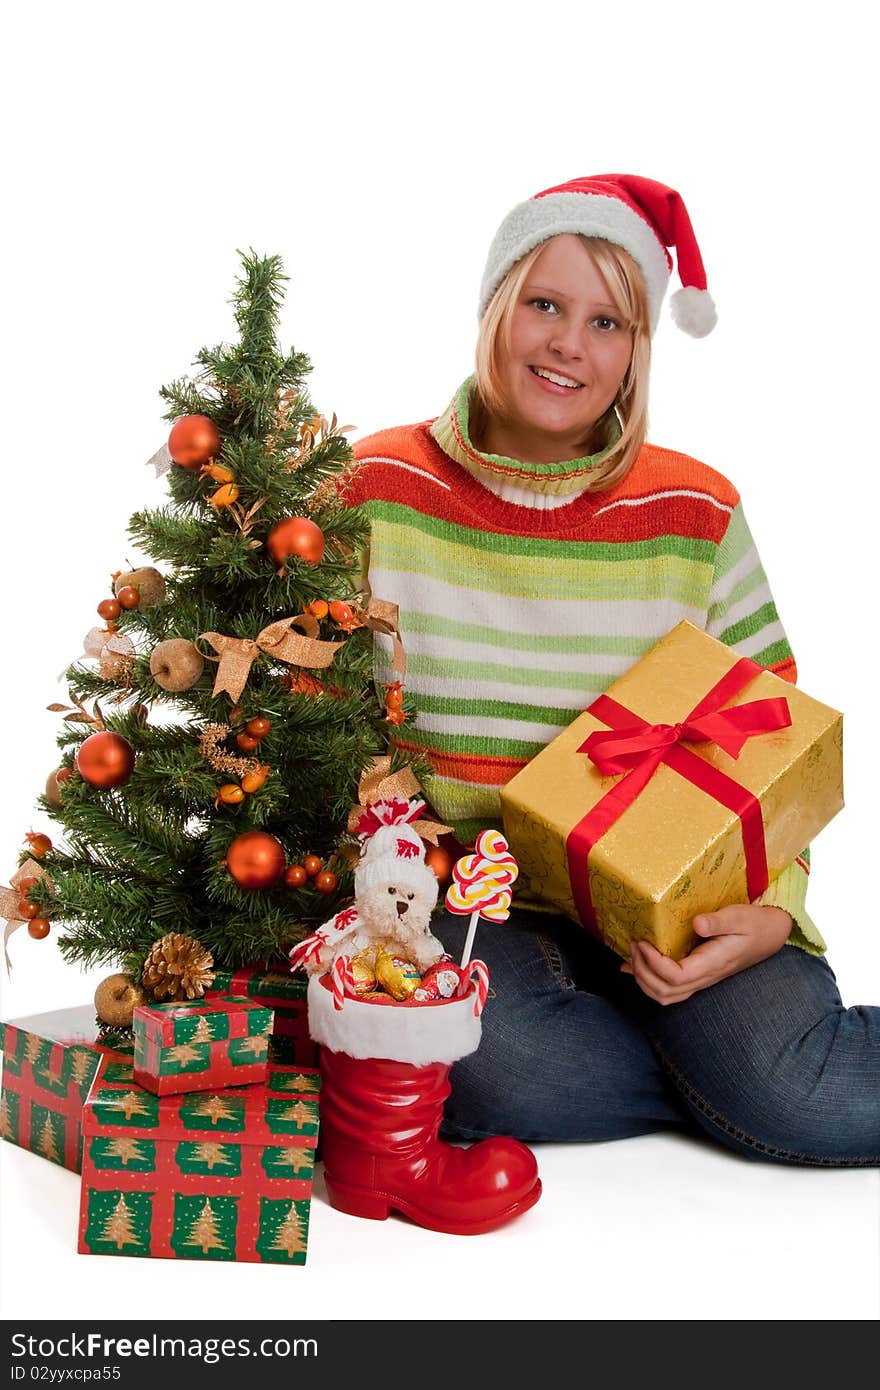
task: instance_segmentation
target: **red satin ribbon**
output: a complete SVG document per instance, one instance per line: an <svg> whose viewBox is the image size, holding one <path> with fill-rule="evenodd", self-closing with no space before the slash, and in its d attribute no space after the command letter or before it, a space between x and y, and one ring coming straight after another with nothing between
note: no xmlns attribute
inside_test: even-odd
<svg viewBox="0 0 880 1390"><path fill-rule="evenodd" d="M747 738L791 726L791 718L787 700L781 697L750 702L728 710L720 708L765 669L747 658L741 658L678 725L651 725L607 695L599 696L588 709L609 728L593 732L576 751L586 752L603 774L625 774L573 828L566 841L567 863L576 906L583 923L595 931L595 915L589 884L588 856L597 842L635 800L661 763L665 763L736 814L741 820L749 901L755 900L769 885L761 805L750 791L681 745L683 740L715 743L736 759Z"/></svg>

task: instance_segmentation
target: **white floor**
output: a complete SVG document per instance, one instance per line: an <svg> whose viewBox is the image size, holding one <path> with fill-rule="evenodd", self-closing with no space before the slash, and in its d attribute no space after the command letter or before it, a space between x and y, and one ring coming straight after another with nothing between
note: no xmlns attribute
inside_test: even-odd
<svg viewBox="0 0 880 1390"><path fill-rule="evenodd" d="M880 1314L880 1174L875 1171L791 1170L747 1163L694 1140L663 1136L592 1146L543 1146L537 1151L545 1192L534 1210L499 1232L469 1239L428 1233L398 1218L378 1223L347 1217L328 1207L319 1172L314 1188L307 1265L297 1268L80 1256L75 1253L79 1181L74 1175L9 1144L0 1144L0 1310L4 1319L185 1317L213 1321L224 1318L377 1318L629 1320L876 1320Z"/></svg>

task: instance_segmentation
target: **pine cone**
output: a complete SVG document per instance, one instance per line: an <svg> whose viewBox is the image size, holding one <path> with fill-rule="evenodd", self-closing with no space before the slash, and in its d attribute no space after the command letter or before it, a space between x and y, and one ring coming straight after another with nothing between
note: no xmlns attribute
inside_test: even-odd
<svg viewBox="0 0 880 1390"><path fill-rule="evenodd" d="M142 982L153 998L159 1001L200 998L204 995L205 989L214 980L213 957L195 938L179 933L170 933L155 942L148 955L142 971Z"/></svg>

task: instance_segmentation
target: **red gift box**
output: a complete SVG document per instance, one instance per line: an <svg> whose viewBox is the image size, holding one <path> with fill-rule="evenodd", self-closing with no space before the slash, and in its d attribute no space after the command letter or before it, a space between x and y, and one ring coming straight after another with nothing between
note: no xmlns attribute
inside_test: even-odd
<svg viewBox="0 0 880 1390"><path fill-rule="evenodd" d="M309 1036L306 996L308 981L302 974L294 975L281 964L274 967L265 963L258 963L234 970L216 970L212 988L206 992L205 999L213 999L222 994L244 995L272 1008L274 1016L270 1053L280 1061L309 1068L318 1065L318 1049Z"/></svg>

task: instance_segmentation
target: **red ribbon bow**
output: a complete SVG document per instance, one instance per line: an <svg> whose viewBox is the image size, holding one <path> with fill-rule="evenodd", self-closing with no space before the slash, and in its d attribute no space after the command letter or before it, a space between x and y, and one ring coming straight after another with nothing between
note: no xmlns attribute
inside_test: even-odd
<svg viewBox="0 0 880 1390"><path fill-rule="evenodd" d="M723 711L722 706L765 669L747 658L741 658L680 723L651 725L607 695L601 695L588 709L609 728L593 732L576 751L586 753L603 775L626 774L569 833L566 846L569 872L578 913L587 926L595 925L587 862L591 849L636 798L662 762L669 766L736 814L742 824L749 901L756 899L769 884L760 803L750 791L681 745L683 741L715 743L733 758L738 757L745 742L751 737L791 726L788 701L782 697L754 701Z"/></svg>

